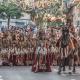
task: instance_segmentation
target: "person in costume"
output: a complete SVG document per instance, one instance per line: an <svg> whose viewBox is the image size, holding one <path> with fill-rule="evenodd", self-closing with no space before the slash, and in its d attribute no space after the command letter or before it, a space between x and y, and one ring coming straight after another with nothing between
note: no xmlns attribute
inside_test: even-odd
<svg viewBox="0 0 80 80"><path fill-rule="evenodd" d="M51 72L51 70L49 62L49 57L47 55L47 49L43 44L42 42L42 44L38 46L35 52L36 56L35 54L34 61L34 65L32 67L32 71L35 72L43 72L43 71L47 72Z"/></svg>

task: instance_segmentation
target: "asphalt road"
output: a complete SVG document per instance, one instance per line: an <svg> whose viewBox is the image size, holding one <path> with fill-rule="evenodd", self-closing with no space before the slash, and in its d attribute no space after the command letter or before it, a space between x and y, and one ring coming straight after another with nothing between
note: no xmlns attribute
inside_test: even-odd
<svg viewBox="0 0 80 80"><path fill-rule="evenodd" d="M0 80L80 80L80 69L78 66L76 73L77 74L71 74L73 75L68 74L68 71L67 71L64 73L63 73L60 75L57 74L57 67L53 67L52 70L52 72L45 72L35 73L31 72L31 67L26 67L19 66L15 67L0 67Z"/></svg>

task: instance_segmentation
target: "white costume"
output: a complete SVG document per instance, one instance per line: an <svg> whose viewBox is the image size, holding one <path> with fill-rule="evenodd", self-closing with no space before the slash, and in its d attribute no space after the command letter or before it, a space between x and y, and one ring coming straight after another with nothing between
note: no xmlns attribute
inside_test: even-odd
<svg viewBox="0 0 80 80"><path fill-rule="evenodd" d="M57 47L53 47L52 45L51 50L52 54L53 52L55 53L59 52L58 51Z"/></svg>
<svg viewBox="0 0 80 80"><path fill-rule="evenodd" d="M33 34L33 38L36 38L36 34Z"/></svg>
<svg viewBox="0 0 80 80"><path fill-rule="evenodd" d="M41 48L43 47L38 47L36 51L36 54L40 53L43 54L47 54L47 49L45 47Z"/></svg>

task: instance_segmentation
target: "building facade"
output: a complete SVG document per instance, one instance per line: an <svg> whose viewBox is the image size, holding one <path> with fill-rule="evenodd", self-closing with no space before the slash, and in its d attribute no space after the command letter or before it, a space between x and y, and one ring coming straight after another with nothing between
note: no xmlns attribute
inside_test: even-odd
<svg viewBox="0 0 80 80"><path fill-rule="evenodd" d="M20 19L10 19L10 25L13 26L23 27L26 26L31 22L30 15L28 14L23 13L24 17L23 15ZM5 26L7 26L7 22L8 20L7 19L3 20L5 19L0 19L0 27Z"/></svg>

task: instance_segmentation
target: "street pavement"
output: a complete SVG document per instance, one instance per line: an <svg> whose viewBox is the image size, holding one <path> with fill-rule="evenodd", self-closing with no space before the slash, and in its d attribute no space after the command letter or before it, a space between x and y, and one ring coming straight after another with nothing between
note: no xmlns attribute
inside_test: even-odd
<svg viewBox="0 0 80 80"><path fill-rule="evenodd" d="M52 67L52 72L41 72L37 73L31 72L31 67L23 66L9 67L5 67L7 66L3 67L0 67L0 80L80 80L80 69L78 66L77 70L75 74L71 74L71 75L67 73L70 71L67 70L64 74L63 71L61 75L59 75L57 74L58 68L59 67Z"/></svg>

